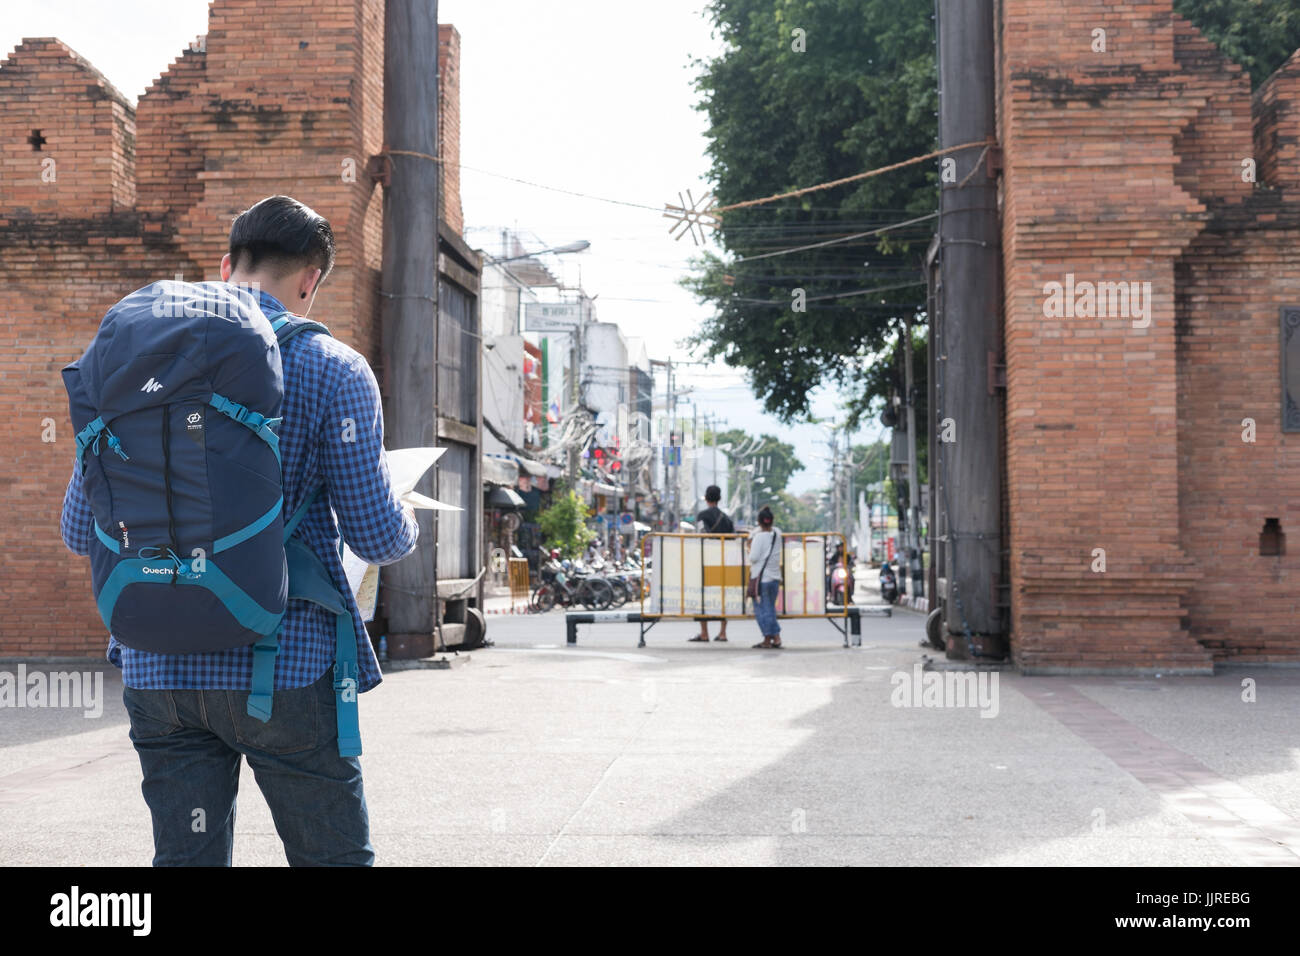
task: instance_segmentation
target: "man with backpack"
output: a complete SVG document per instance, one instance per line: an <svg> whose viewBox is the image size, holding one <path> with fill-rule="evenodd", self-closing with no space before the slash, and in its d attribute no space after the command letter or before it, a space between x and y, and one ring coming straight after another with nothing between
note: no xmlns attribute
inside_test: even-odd
<svg viewBox="0 0 1300 956"><path fill-rule="evenodd" d="M269 806L290 865L370 865L374 862L361 771L355 697L381 681L378 663L341 564L339 535L362 561L383 566L412 552L419 534L414 514L392 491L384 447L381 401L375 376L361 355L304 318L335 260L334 238L328 221L295 199L275 195L252 206L234 221L219 283L163 282L128 296L110 310L85 355L63 371L78 439L77 463L65 495L61 524L64 542L74 553L90 556L98 606L110 633L107 659L122 670L130 734L143 770L142 792L152 815L156 865L230 865L241 757L246 759Z"/></svg>
<svg viewBox="0 0 1300 956"><path fill-rule="evenodd" d="M719 507L721 491L717 485L711 485L706 488L705 497L707 507L696 516L697 526L701 532L712 534L735 534L734 522ZM702 617L696 619L700 622L701 631L699 636L687 639L691 642L709 642L708 621L713 620L720 621L719 635L713 640L726 643L727 622L726 618L714 618Z"/></svg>

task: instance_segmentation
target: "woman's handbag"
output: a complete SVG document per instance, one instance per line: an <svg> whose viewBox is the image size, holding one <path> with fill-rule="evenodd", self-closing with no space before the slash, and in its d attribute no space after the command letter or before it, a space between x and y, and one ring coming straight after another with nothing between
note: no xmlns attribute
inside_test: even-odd
<svg viewBox="0 0 1300 956"><path fill-rule="evenodd" d="M757 576L751 576L747 586L747 597L756 601L759 596L759 586L767 565L776 546L776 532L772 530L773 540L772 545Z"/></svg>

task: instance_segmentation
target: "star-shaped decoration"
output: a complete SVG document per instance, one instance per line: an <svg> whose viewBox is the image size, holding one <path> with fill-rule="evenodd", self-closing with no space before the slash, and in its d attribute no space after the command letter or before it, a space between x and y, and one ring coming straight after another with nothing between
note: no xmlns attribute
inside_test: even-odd
<svg viewBox="0 0 1300 956"><path fill-rule="evenodd" d="M688 188L684 199L679 191L679 204L666 204L663 216L677 221L670 229L670 234L679 241L682 235L690 234L696 246L701 244L706 226L717 229L721 218L711 211L711 191L696 201Z"/></svg>

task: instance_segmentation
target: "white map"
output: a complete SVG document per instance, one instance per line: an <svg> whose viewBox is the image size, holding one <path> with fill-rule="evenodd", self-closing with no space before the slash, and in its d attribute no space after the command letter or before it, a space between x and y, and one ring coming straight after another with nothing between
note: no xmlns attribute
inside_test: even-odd
<svg viewBox="0 0 1300 956"><path fill-rule="evenodd" d="M464 510L456 506L440 502L414 491L415 487L446 449L429 447L388 450L387 457L392 487L399 500L417 509ZM379 566L366 563L352 552L345 542L342 554L343 567L364 621L372 621L375 611L379 581Z"/></svg>

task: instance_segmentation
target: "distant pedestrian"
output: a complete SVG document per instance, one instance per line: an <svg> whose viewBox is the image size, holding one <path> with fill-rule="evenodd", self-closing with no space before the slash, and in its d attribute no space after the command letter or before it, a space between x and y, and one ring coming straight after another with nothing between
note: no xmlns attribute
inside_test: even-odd
<svg viewBox="0 0 1300 956"><path fill-rule="evenodd" d="M734 522L719 507L721 491L717 485L709 485L705 493L705 500L708 507L696 516L697 526L701 532L712 534L735 534ZM712 620L721 621L719 633L714 640L718 642L726 642L727 619L723 618L700 617L695 619L700 623L700 636L689 639L690 642L706 642L710 640L707 623Z"/></svg>
<svg viewBox="0 0 1300 956"><path fill-rule="evenodd" d="M781 584L781 531L773 526L774 518L771 509L765 506L758 513L759 528L751 533L749 555L751 581L757 580L756 619L764 640L752 647L776 649L781 648L780 627L776 612L776 600Z"/></svg>

